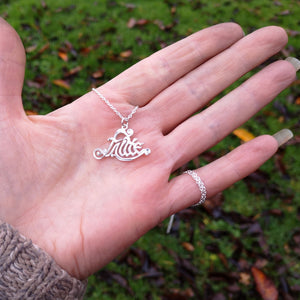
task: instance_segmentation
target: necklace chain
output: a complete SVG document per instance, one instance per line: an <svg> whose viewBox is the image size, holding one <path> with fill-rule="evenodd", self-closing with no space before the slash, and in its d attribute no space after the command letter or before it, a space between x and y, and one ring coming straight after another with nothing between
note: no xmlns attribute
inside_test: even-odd
<svg viewBox="0 0 300 300"><path fill-rule="evenodd" d="M92 91L95 92L106 105L121 119L121 128L117 129L113 137L109 138L110 143L109 148L105 149L96 148L93 153L94 158L100 160L106 157L114 157L121 161L131 161L136 159L144 155L149 155L152 151L148 148L142 148L143 143L139 142L137 138L132 137L134 132L132 128L128 128L128 122L133 116L136 112L139 107L137 105L126 118L99 92L99 91L93 88Z"/></svg>
<svg viewBox="0 0 300 300"><path fill-rule="evenodd" d="M127 117L125 117L109 102L99 91L94 88L92 89L100 98L100 99L104 101L113 111L117 116L119 116L122 121L122 125L125 121L125 123L129 123L128 122L136 112L139 107L140 106L136 106L132 111Z"/></svg>

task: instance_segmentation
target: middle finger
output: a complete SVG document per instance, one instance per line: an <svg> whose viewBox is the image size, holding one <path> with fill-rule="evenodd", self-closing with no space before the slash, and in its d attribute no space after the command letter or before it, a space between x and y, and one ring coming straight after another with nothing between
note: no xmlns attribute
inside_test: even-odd
<svg viewBox="0 0 300 300"><path fill-rule="evenodd" d="M279 27L272 26L261 29L245 37L226 50L184 76L153 99L148 108L151 111L155 112L160 127L163 133L167 134L175 127L202 107L223 90L249 71L275 54L283 48L287 41L287 37L285 31Z"/></svg>

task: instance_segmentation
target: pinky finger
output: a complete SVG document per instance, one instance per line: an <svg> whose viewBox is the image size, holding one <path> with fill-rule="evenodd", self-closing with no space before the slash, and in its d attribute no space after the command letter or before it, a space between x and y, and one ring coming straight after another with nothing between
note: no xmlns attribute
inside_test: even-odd
<svg viewBox="0 0 300 300"><path fill-rule="evenodd" d="M213 196L255 171L277 151L278 147L287 141L292 137L291 131L285 129L281 131L273 136L268 135L264 135L256 138L247 143L243 144L226 155L211 163L195 171L205 184L208 198ZM197 185L190 176L183 174L171 180L169 194L171 206L170 209L170 214L173 214L187 207L194 205L199 201L201 194Z"/></svg>

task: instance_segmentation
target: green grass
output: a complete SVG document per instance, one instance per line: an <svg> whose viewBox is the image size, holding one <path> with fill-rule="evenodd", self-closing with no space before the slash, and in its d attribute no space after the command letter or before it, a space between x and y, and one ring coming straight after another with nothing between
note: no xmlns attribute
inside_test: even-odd
<svg viewBox="0 0 300 300"><path fill-rule="evenodd" d="M132 249L139 249L148 259L148 269L132 251L108 265L105 269L90 278L86 299L173 299L180 294L183 299L210 299L219 292L229 299L259 299L249 268L263 258L268 262L261 268L275 283L281 293L283 278L288 285L290 296L297 300L300 294L290 288L300 284L300 266L293 235L299 229L300 193L300 166L299 145L293 144L280 150L274 159L267 162L256 175L238 183L223 193L224 202L212 215L200 207L195 214L185 216L179 213L179 227L173 235L165 235L166 222L155 228L134 244ZM19 33L27 50L27 68L23 96L25 109L44 114L70 102L90 90L93 85L103 84L139 60L193 32L217 23L231 21L239 23L247 34L262 26L279 25L286 29L289 34L289 45L284 53L280 53L273 59L284 58L286 54L300 58L299 0L270 1L264 0L236 1L222 0L215 1L181 0L99 1L74 0L57 1L18 0L0 2L0 13ZM299 117L300 107L295 101L300 93L299 82L279 95L275 101L243 126L255 135L275 132L285 127L291 128L296 135L300 135ZM239 145L240 141L235 136L231 135L211 150L217 158ZM127 280L122 284L116 280L104 280L104 272L118 274ZM128 29L127 23L131 18L147 20L147 24ZM65 89L52 83L57 79L65 79L72 89ZM141 276L151 267L162 275L151 278ZM250 274L249 285L239 281L240 272ZM253 223L261 227L262 233L248 233ZM64 77L66 73L79 66L83 68L73 76ZM68 61L64 61L57 55L61 51L67 51ZM195 247L195 251L189 251L182 246L187 241ZM126 58L120 57L120 53L131 49L132 55ZM92 73L103 70L103 77L93 78ZM286 169L282 174L277 163L282 163ZM252 72L232 87L227 89L225 93L250 76ZM42 82L40 87L32 86L31 82ZM231 291L234 283L240 290Z"/></svg>

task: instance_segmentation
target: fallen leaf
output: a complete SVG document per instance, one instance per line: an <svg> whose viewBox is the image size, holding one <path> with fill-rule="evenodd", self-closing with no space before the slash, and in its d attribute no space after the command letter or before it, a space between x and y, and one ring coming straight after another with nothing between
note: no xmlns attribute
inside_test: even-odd
<svg viewBox="0 0 300 300"><path fill-rule="evenodd" d="M45 86L48 80L48 77L45 75L38 75L33 79L35 80L26 80L26 83L29 87L34 88L41 88Z"/></svg>
<svg viewBox="0 0 300 300"><path fill-rule="evenodd" d="M272 281L260 270L252 266L251 271L253 276L256 284L256 288L263 300L277 300L278 298L278 293L277 289Z"/></svg>
<svg viewBox="0 0 300 300"><path fill-rule="evenodd" d="M103 70L99 70L95 72L92 74L93 79L94 78L97 79L102 77L104 73L104 71Z"/></svg>
<svg viewBox="0 0 300 300"><path fill-rule="evenodd" d="M64 74L64 78L69 77L76 74L82 70L83 68L82 66L78 66L76 67L75 67L72 69L68 71Z"/></svg>
<svg viewBox="0 0 300 300"><path fill-rule="evenodd" d="M131 50L127 50L122 52L118 55L123 58L127 58L131 56L132 55L132 51Z"/></svg>
<svg viewBox="0 0 300 300"><path fill-rule="evenodd" d="M234 136L235 135L240 139L245 142L247 142L255 138L255 136L251 133L245 129L241 128L239 128L233 131Z"/></svg>
<svg viewBox="0 0 300 300"><path fill-rule="evenodd" d="M136 26L143 26L149 23L149 20L145 19L141 19L137 20L134 18L130 18L127 23L127 27L130 28L132 28Z"/></svg>
<svg viewBox="0 0 300 300"><path fill-rule="evenodd" d="M195 295L194 291L190 288L188 288L185 290L181 290L177 288L173 288L165 292L163 299L174 300L185 300L194 297Z"/></svg>
<svg viewBox="0 0 300 300"><path fill-rule="evenodd" d="M156 268L151 268L145 273L138 274L134 276L134 279L149 278L163 277L163 273L158 271Z"/></svg>
<svg viewBox="0 0 300 300"><path fill-rule="evenodd" d="M247 286L251 284L251 275L249 273L241 272L240 275L239 282L242 284Z"/></svg>
<svg viewBox="0 0 300 300"><path fill-rule="evenodd" d="M153 23L159 27L163 32L166 28L164 24L161 20L154 20L154 22Z"/></svg>
<svg viewBox="0 0 300 300"><path fill-rule="evenodd" d="M291 251L291 250L288 244L284 244L283 248L284 248L285 251L288 255Z"/></svg>
<svg viewBox="0 0 300 300"><path fill-rule="evenodd" d="M246 233L247 235L251 235L262 234L263 232L261 227L259 223L258 222L254 222L256 223L251 224L248 229Z"/></svg>
<svg viewBox="0 0 300 300"><path fill-rule="evenodd" d="M136 23L137 25L142 26L146 25L149 21L145 19L139 19Z"/></svg>
<svg viewBox="0 0 300 300"><path fill-rule="evenodd" d="M262 258L258 258L255 263L254 266L258 269L260 269L264 267L268 264L268 261L267 260Z"/></svg>
<svg viewBox="0 0 300 300"><path fill-rule="evenodd" d="M128 291L131 295L134 295L134 293L129 284L127 279L120 274L111 272L110 277L111 275L111 278L115 281L122 287Z"/></svg>
<svg viewBox="0 0 300 300"><path fill-rule="evenodd" d="M67 40L65 41L64 42L64 43L67 49L70 51L74 50L74 48L72 44L72 43Z"/></svg>
<svg viewBox="0 0 300 300"><path fill-rule="evenodd" d="M130 18L128 22L127 23L127 27L129 28L133 28L136 24L136 19L134 18Z"/></svg>
<svg viewBox="0 0 300 300"><path fill-rule="evenodd" d="M28 110L25 111L26 115L30 116L28 115L38 115L38 113L34 111Z"/></svg>
<svg viewBox="0 0 300 300"><path fill-rule="evenodd" d="M32 58L31 56L31 59L35 59L37 58L43 53L51 46L49 45L51 44L47 43L43 45L35 55L34 54Z"/></svg>
<svg viewBox="0 0 300 300"><path fill-rule="evenodd" d="M134 10L136 7L136 5L132 3L125 3L124 6L130 11Z"/></svg>
<svg viewBox="0 0 300 300"><path fill-rule="evenodd" d="M279 209L273 208L275 209L271 209L267 212L270 214L274 216L282 216L283 215L283 211Z"/></svg>
<svg viewBox="0 0 300 300"><path fill-rule="evenodd" d="M59 51L58 54L58 55L63 61L67 62L68 60L68 56L66 52Z"/></svg>
<svg viewBox="0 0 300 300"><path fill-rule="evenodd" d="M92 50L94 48L90 47L84 47L86 48L81 48L80 51L81 54L85 55L89 54Z"/></svg>
<svg viewBox="0 0 300 300"><path fill-rule="evenodd" d="M134 293L128 282L127 278L123 277L121 274L110 271L103 270L99 272L98 275L99 276L101 281L104 281L109 282L112 280L114 281L127 291L131 296L134 296Z"/></svg>
<svg viewBox="0 0 300 300"><path fill-rule="evenodd" d="M68 89L70 89L70 85L67 81L60 79L55 80L51 81L56 85L63 88Z"/></svg>
<svg viewBox="0 0 300 300"><path fill-rule="evenodd" d="M290 10L285 10L279 13L279 14L283 16L290 15L291 14Z"/></svg>
<svg viewBox="0 0 300 300"><path fill-rule="evenodd" d="M42 47L38 52L40 54L41 54L45 51L51 46L49 45L51 44L47 43L43 46Z"/></svg>
<svg viewBox="0 0 300 300"><path fill-rule="evenodd" d="M226 256L222 253L218 253L218 256L222 262L225 267L228 268L228 262Z"/></svg>
<svg viewBox="0 0 300 300"><path fill-rule="evenodd" d="M30 53L36 50L37 46L38 45L34 45L27 47L26 50L27 53Z"/></svg>
<svg viewBox="0 0 300 300"><path fill-rule="evenodd" d="M289 29L285 30L287 31L288 35L294 37L298 35L300 35L300 31L293 30Z"/></svg>
<svg viewBox="0 0 300 300"><path fill-rule="evenodd" d="M298 232L294 234L293 238L294 242L298 245L300 245L300 232Z"/></svg>
<svg viewBox="0 0 300 300"><path fill-rule="evenodd" d="M196 249L194 247L191 243L185 242L182 243L183 248L184 248L188 251L192 252Z"/></svg>
<svg viewBox="0 0 300 300"><path fill-rule="evenodd" d="M26 80L26 85L32 88L40 88L41 86L41 84L35 81L30 80Z"/></svg>

